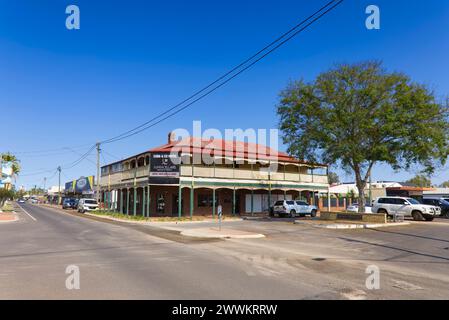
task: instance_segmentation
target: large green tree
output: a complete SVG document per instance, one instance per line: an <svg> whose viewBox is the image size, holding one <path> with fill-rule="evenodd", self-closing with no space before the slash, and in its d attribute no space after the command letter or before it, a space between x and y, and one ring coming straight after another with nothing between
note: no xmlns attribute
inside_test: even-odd
<svg viewBox="0 0 449 320"><path fill-rule="evenodd" d="M343 64L321 74L312 83L301 80L293 82L281 93L277 111L280 118L280 128L289 152L300 159L314 162L337 163L345 170L354 174L359 196L360 212L364 211L365 202L364 191L373 166L377 163L387 163L396 170L409 169L413 165L420 165L425 172L432 173L436 167L445 163L448 156L449 125L448 120L448 102L439 102L434 93L424 85L414 82L406 74L395 72L389 73L383 68L381 62L369 61L355 64Z"/></svg>

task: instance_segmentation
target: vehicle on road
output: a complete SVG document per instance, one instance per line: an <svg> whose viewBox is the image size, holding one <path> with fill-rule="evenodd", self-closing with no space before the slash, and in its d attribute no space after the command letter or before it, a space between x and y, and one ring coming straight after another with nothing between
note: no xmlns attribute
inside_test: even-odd
<svg viewBox="0 0 449 320"><path fill-rule="evenodd" d="M420 203L418 200L412 198L404 197L380 197L374 201L372 209L373 213L382 213L386 214L390 217L394 217L396 215L402 215L405 217L412 217L416 221L421 221L425 219L427 221L432 221L435 217L440 215L441 209L437 207L430 205Z"/></svg>
<svg viewBox="0 0 449 320"><path fill-rule="evenodd" d="M359 211L359 205L358 203L354 203L347 207L346 211L349 212L354 213L358 213ZM365 209L365 213L373 213L372 208L371 206L367 206L366 204Z"/></svg>
<svg viewBox="0 0 449 320"><path fill-rule="evenodd" d="M90 211L93 211L98 209L98 205L97 200L88 198L81 198L78 203L77 210L78 212L83 213Z"/></svg>
<svg viewBox="0 0 449 320"><path fill-rule="evenodd" d="M78 203L77 205L76 199L70 198L65 198L62 203L62 209L77 209Z"/></svg>
<svg viewBox="0 0 449 320"><path fill-rule="evenodd" d="M32 198L31 201L32 204L37 204L38 202L38 200L34 198Z"/></svg>
<svg viewBox="0 0 449 320"><path fill-rule="evenodd" d="M311 217L315 217L317 213L318 209L316 206L307 204L305 201L295 200L280 200L275 203L273 207L272 216L277 215L280 217L284 217L288 216L292 218L298 216L303 217L309 214Z"/></svg>
<svg viewBox="0 0 449 320"><path fill-rule="evenodd" d="M20 199L19 198L18 203L25 203L25 200L24 199Z"/></svg>
<svg viewBox="0 0 449 320"><path fill-rule="evenodd" d="M426 198L422 200L423 204L432 205L438 207L440 207L441 211L441 216L444 217L449 218L449 201L448 201L443 198Z"/></svg>

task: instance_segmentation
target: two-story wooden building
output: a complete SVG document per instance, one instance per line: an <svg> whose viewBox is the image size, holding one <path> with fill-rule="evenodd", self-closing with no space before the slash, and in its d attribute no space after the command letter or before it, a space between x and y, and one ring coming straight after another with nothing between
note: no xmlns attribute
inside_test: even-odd
<svg viewBox="0 0 449 320"><path fill-rule="evenodd" d="M250 214L268 212L270 206L276 201L282 199L305 199L314 204L316 194L320 191L328 189L327 166L302 162L282 152L257 144L220 140L205 140L190 137L182 140L172 140L173 136L169 135L169 143L102 167L100 183L102 203L108 209L131 215L154 216L172 216L215 215L220 204L224 214Z"/></svg>

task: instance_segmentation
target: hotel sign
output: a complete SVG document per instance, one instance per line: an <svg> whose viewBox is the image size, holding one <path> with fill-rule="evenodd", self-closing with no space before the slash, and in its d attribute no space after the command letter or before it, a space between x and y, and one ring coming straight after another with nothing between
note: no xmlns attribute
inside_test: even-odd
<svg viewBox="0 0 449 320"><path fill-rule="evenodd" d="M179 184L180 170L179 162L179 158L177 155L169 153L152 153L150 161L150 167L149 184Z"/></svg>

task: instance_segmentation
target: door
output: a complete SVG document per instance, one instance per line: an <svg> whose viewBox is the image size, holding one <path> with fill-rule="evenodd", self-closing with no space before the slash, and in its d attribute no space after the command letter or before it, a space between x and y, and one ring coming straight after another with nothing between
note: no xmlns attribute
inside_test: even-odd
<svg viewBox="0 0 449 320"><path fill-rule="evenodd" d="M297 212L301 214L309 213L308 210L308 206L305 202L301 201L296 201Z"/></svg>
<svg viewBox="0 0 449 320"><path fill-rule="evenodd" d="M396 203L396 205L394 206L396 210L395 211L396 214L400 214L406 216L410 216L411 214L410 210L409 209L410 205L408 203L405 199L395 199Z"/></svg>

